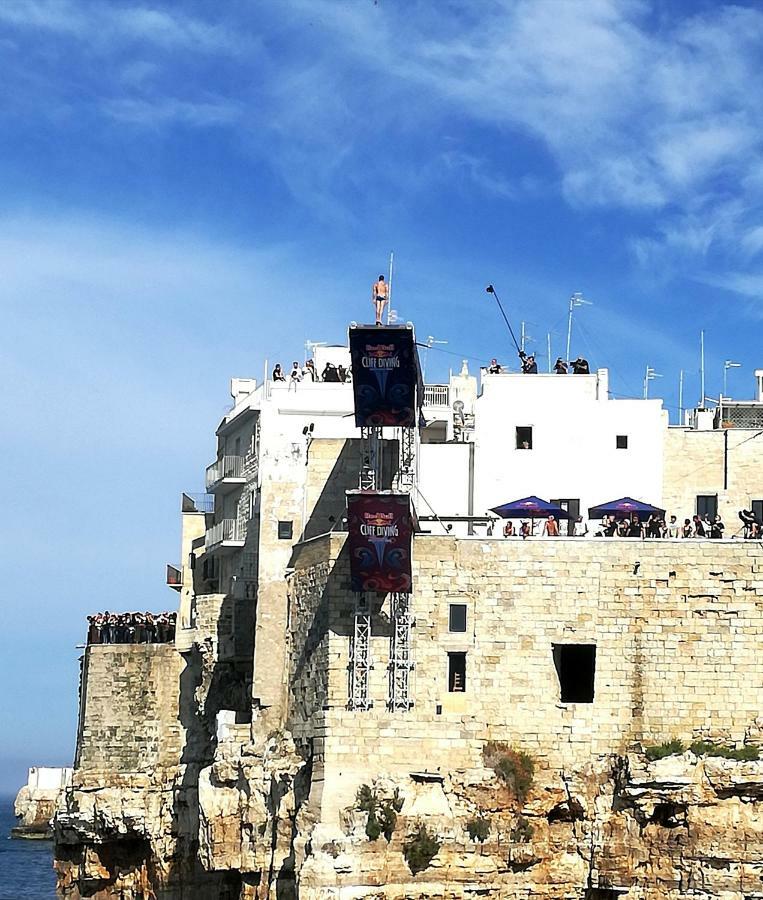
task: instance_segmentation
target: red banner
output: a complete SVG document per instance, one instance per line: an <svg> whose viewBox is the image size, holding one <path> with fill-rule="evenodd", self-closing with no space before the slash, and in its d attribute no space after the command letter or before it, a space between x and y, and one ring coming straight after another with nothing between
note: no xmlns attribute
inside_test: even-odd
<svg viewBox="0 0 763 900"><path fill-rule="evenodd" d="M412 583L411 560L413 525L409 494L357 492L347 492L351 587L353 591L392 592L410 592Z"/></svg>

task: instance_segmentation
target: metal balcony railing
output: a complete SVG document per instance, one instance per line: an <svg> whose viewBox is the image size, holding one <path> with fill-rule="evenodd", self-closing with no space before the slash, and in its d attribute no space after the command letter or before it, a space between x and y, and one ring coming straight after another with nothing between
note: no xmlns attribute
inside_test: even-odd
<svg viewBox="0 0 763 900"><path fill-rule="evenodd" d="M244 479L244 458L241 456L224 456L207 467L206 474L206 488L208 491L225 479Z"/></svg>
<svg viewBox="0 0 763 900"><path fill-rule="evenodd" d="M217 523L206 531L205 540L205 549L209 550L222 544L239 544L243 545L246 537L246 526L240 523L236 519L230 518L226 518Z"/></svg>
<svg viewBox="0 0 763 900"><path fill-rule="evenodd" d="M449 407L449 385L444 385L429 384L424 386L423 407L433 406Z"/></svg>
<svg viewBox="0 0 763 900"><path fill-rule="evenodd" d="M215 498L213 494L203 493L190 493L184 492L182 496L181 511L192 513L214 513Z"/></svg>

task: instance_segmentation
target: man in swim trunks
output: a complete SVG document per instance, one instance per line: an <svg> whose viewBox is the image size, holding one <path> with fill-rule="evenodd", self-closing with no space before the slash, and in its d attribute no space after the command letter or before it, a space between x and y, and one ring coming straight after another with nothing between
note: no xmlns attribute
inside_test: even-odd
<svg viewBox="0 0 763 900"><path fill-rule="evenodd" d="M372 301L375 307L376 325L381 325L384 308L389 300L389 287L385 280L383 275L379 275L377 282L372 285Z"/></svg>

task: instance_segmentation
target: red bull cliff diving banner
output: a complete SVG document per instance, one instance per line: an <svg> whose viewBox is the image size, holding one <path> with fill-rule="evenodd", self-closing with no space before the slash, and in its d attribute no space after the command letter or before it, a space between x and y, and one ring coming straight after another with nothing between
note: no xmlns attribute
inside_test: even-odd
<svg viewBox="0 0 763 900"><path fill-rule="evenodd" d="M412 582L411 559L413 525L409 494L357 492L348 492L347 496L351 586L352 591L393 592L410 592Z"/></svg>
<svg viewBox="0 0 763 900"><path fill-rule="evenodd" d="M380 327L360 327L350 327L349 335L355 407L355 424L359 427L389 426L400 427L416 427L418 423L419 366L412 327L404 326Z"/></svg>

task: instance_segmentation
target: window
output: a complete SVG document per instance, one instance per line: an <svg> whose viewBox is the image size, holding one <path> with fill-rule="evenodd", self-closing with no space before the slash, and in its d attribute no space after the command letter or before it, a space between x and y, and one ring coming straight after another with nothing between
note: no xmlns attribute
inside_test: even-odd
<svg viewBox="0 0 763 900"><path fill-rule="evenodd" d="M533 431L532 426L516 426L516 449L532 449Z"/></svg>
<svg viewBox="0 0 763 900"><path fill-rule="evenodd" d="M454 653L448 653L448 690L450 693L457 692L465 692L466 663L466 652L456 652Z"/></svg>
<svg viewBox="0 0 763 900"><path fill-rule="evenodd" d="M290 521L278 521L278 540L291 540L293 536L293 521L289 520Z"/></svg>
<svg viewBox="0 0 763 900"><path fill-rule="evenodd" d="M616 449L628 449L628 435L616 435Z"/></svg>
<svg viewBox="0 0 763 900"><path fill-rule="evenodd" d="M751 510L753 514L757 521L763 522L763 500L753 500L751 504Z"/></svg>
<svg viewBox="0 0 763 900"><path fill-rule="evenodd" d="M577 703L592 703L594 698L594 689L596 646L584 644L561 644L553 646L553 659L560 685L560 702Z"/></svg>
<svg viewBox="0 0 763 900"><path fill-rule="evenodd" d="M467 608L466 604L450 604L449 609L449 632L454 633L465 633L467 629Z"/></svg>
<svg viewBox="0 0 763 900"><path fill-rule="evenodd" d="M717 514L718 504L717 495L697 495L696 500L696 513L701 519L707 515L712 519Z"/></svg>

